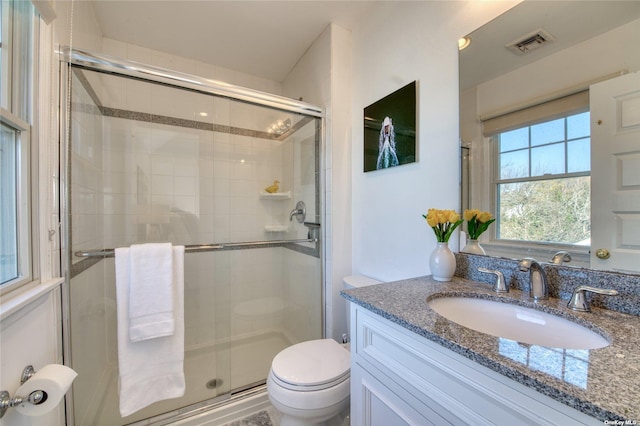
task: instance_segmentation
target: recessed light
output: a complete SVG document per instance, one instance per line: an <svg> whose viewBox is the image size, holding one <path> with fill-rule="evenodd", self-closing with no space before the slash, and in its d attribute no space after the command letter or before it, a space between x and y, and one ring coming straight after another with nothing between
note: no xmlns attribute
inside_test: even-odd
<svg viewBox="0 0 640 426"><path fill-rule="evenodd" d="M207 117L208 115L208 113L204 112L200 112L199 115L203 117Z"/></svg>

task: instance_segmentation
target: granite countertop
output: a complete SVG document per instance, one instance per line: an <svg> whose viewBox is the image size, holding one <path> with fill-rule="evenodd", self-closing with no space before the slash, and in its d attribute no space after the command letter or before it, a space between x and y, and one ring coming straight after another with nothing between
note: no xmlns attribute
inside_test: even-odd
<svg viewBox="0 0 640 426"><path fill-rule="evenodd" d="M341 291L343 297L413 332L578 410L603 421L628 420L630 425L640 421L640 317L609 310L592 307L591 313L574 312L566 307L567 301L553 298L536 303L531 300L528 293L512 289L508 294L496 294L491 285L458 277L447 283L438 282L427 276L417 278ZM443 296L463 296L506 301L552 313L571 320L598 332L612 342L607 347L588 350L560 349L520 343L475 331L448 320L427 306L427 300Z"/></svg>

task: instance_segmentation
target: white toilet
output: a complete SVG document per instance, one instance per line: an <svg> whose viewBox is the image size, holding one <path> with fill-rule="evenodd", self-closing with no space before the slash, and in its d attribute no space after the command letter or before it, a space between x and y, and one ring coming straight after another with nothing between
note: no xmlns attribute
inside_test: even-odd
<svg viewBox="0 0 640 426"><path fill-rule="evenodd" d="M272 404L282 415L281 426L321 425L326 423L348 425L350 390L350 353L344 346L331 339L320 339L298 343L285 349L274 357L267 380L267 389L269 398ZM381 283L368 277L357 276L345 277L344 287L350 288Z"/></svg>

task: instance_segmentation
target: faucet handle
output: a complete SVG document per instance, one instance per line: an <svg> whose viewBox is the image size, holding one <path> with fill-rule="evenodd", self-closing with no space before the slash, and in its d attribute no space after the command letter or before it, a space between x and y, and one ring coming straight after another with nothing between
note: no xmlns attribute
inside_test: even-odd
<svg viewBox="0 0 640 426"><path fill-rule="evenodd" d="M496 275L496 280L493 289L494 292L501 293L509 293L509 288L506 284L504 276L502 272L497 270L492 270L485 268L481 267L477 269L479 272L490 273Z"/></svg>
<svg viewBox="0 0 640 426"><path fill-rule="evenodd" d="M592 287L591 286L581 285L574 289L573 294L570 300L567 305L570 309L582 312L589 312L591 311L589 303L586 298L586 292L588 291L600 294L613 296L614 295L618 295L618 291L611 289L604 289Z"/></svg>
<svg viewBox="0 0 640 426"><path fill-rule="evenodd" d="M294 215L299 223L303 223L305 221L306 215L306 206L304 202L302 201L298 201L295 207L290 213L289 218L290 222L292 222Z"/></svg>
<svg viewBox="0 0 640 426"><path fill-rule="evenodd" d="M570 262L572 259L571 255L566 251L562 250L555 253L551 259L551 263L560 265L564 263Z"/></svg>

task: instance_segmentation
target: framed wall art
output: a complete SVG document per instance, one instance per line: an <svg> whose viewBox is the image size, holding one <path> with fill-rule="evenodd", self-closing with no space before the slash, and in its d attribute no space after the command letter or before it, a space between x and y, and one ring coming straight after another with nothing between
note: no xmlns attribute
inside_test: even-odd
<svg viewBox="0 0 640 426"><path fill-rule="evenodd" d="M417 82L414 81L368 106L364 110L364 172L389 168L416 162L416 116Z"/></svg>

